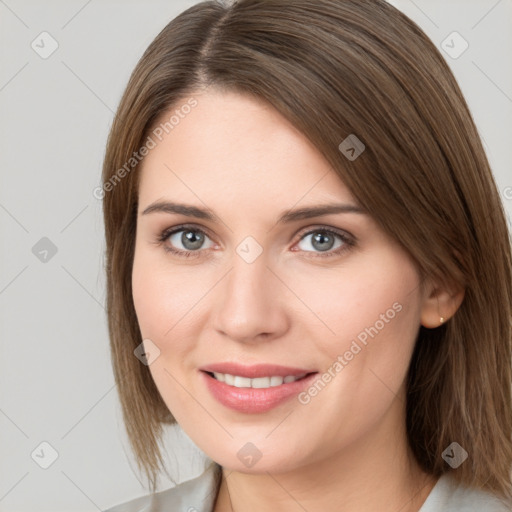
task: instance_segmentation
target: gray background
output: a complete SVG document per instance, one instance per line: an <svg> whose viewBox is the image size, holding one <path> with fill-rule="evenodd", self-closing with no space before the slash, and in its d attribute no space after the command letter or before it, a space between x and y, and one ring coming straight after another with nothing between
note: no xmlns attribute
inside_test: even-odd
<svg viewBox="0 0 512 512"><path fill-rule="evenodd" d="M71 1L0 0L0 160L1 164L0 217L1 237L0 266L0 512L93 512L147 493L137 476L123 426L110 361L104 304L102 205L91 193L99 184L104 147L115 110L132 69L147 46L168 21L196 1L75 0ZM457 77L478 125L509 216L512 209L511 137L512 119L512 77L510 61L512 46L512 0L489 1L397 0L390 1L416 21L439 47ZM205 460L180 430L171 428L166 439L169 467L179 482L200 473ZM469 48L456 59L443 51L443 41L455 30L469 43ZM49 56L44 55L55 41L59 48ZM460 48L460 41L448 41L454 52ZM160 490L172 486L170 481L164 478Z"/></svg>

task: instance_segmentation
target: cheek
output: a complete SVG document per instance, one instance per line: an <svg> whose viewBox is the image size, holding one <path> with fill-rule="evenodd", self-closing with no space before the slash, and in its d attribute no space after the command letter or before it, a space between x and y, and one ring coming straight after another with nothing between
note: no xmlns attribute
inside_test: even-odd
<svg viewBox="0 0 512 512"><path fill-rule="evenodd" d="M354 259L351 265L336 272L331 269L313 273L292 269L286 279L293 284L293 290L310 311L307 315L309 325L317 329L317 339L323 339L325 347L332 346L335 352L354 339L358 339L364 344L364 340L386 331L401 332L407 325L416 321L419 316L419 279L414 265L401 254L387 250L376 254L369 258Z"/></svg>
<svg viewBox="0 0 512 512"><path fill-rule="evenodd" d="M190 271L180 267L172 268L164 263L165 256L156 256L151 252L142 250L135 255L132 276L132 287L133 299L139 325L143 336L157 340L161 343L172 336L173 332L189 322L191 317L190 312L204 292L196 273L195 278Z"/></svg>
<svg viewBox="0 0 512 512"><path fill-rule="evenodd" d="M168 407L173 411L179 411L182 400L186 400L188 395L182 392L178 382L182 382L185 375L190 374L194 365L191 357L195 352L203 324L203 309L207 303L205 295L213 285L209 285L208 276L200 270L200 266L171 265L166 259L166 255L159 255L152 251L142 250L135 256L132 275L132 292L137 319L143 339L150 339L159 349L160 355L149 367L154 381Z"/></svg>
<svg viewBox="0 0 512 512"><path fill-rule="evenodd" d="M138 322L143 338L159 339L166 330L171 326L167 323L172 320L167 316L166 311L169 307L168 305L169 297L166 293L165 279L158 279L155 273L148 269L148 266L144 264L143 258L135 258L132 276L132 287L133 299Z"/></svg>
<svg viewBox="0 0 512 512"><path fill-rule="evenodd" d="M316 355L321 355L325 367L323 371L331 370L331 374L337 375L332 390L339 394L367 400L382 400L382 394L389 395L389 389L397 392L402 384L410 359L419 326L421 300L419 286L419 278L415 266L402 253L387 250L381 252L376 259L361 259L360 264L355 264L345 271L341 271L334 276L333 272L316 273L314 281L304 273L295 278L297 295L301 298L311 311L307 316L310 320L305 324L315 345Z"/></svg>
<svg viewBox="0 0 512 512"><path fill-rule="evenodd" d="M315 356L321 355L323 365L320 378L328 384L308 389L302 398L308 418L315 418L316 423L326 436L332 436L333 444L352 441L359 435L381 421L403 384L414 345L418 328L421 299L418 287L419 281L414 265L391 253L388 258L382 257L380 266L372 266L368 260L360 269L344 273L340 272L336 278L318 275L315 281L315 288L307 288L308 281L305 277L299 288L303 294L302 298L321 320L311 315L309 334L315 345Z"/></svg>
<svg viewBox="0 0 512 512"><path fill-rule="evenodd" d="M194 290L195 281L178 269L171 272L162 261L156 261L153 253L141 251L135 255L132 276L132 294L139 327L144 340L148 339L158 347L160 354L149 366L150 373L157 388L168 409L174 414L178 411L187 410L187 394L183 393L178 383L183 381L181 373L184 369L183 362L190 347L191 332L193 315L193 306L201 290ZM180 421L182 417L175 417Z"/></svg>

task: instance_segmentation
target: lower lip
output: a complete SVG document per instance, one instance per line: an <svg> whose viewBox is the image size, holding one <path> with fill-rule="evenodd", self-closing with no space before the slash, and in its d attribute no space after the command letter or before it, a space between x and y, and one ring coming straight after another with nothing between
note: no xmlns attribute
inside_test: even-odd
<svg viewBox="0 0 512 512"><path fill-rule="evenodd" d="M251 414L267 412L293 397L298 395L302 390L308 386L318 373L310 374L302 379L289 383L284 383L281 385L268 388L238 388L219 381L205 372L201 371L202 376L205 380L207 386L211 393L220 403L229 408L239 412Z"/></svg>

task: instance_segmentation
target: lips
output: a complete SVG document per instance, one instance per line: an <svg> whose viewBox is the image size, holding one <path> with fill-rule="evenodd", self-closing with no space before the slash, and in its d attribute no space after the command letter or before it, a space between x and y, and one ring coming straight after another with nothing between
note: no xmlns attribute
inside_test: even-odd
<svg viewBox="0 0 512 512"><path fill-rule="evenodd" d="M248 366L241 365L237 363L219 363L202 367L199 372L209 391L214 398L224 406L241 413L265 413L297 395L312 382L318 372L309 369L267 364L263 364ZM247 386L247 382L255 383L254 379L264 382L269 378L274 385L260 387L251 385ZM227 375L235 379L219 379L214 376ZM235 384L243 383L240 387Z"/></svg>

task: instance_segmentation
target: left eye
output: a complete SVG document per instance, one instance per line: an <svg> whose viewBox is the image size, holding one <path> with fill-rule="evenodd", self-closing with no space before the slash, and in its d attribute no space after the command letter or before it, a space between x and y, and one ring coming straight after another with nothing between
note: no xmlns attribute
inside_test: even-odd
<svg viewBox="0 0 512 512"><path fill-rule="evenodd" d="M346 243L346 239L340 234L330 231L322 229L318 229L318 230L307 233L302 237L299 243L299 248L307 252L311 252L309 248L313 247L313 251L324 252L338 249ZM337 237L339 243L335 247ZM301 247L300 244L304 242L305 242Z"/></svg>

